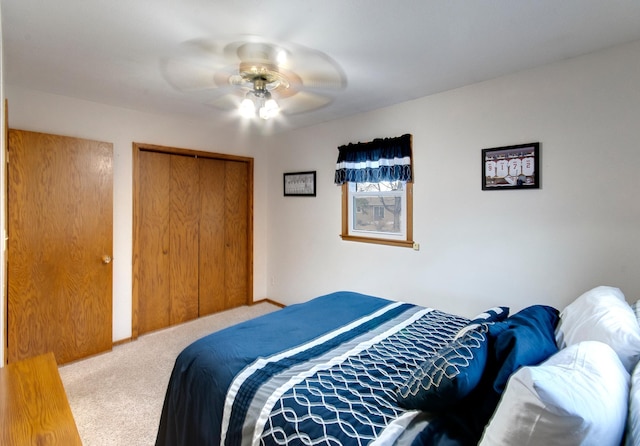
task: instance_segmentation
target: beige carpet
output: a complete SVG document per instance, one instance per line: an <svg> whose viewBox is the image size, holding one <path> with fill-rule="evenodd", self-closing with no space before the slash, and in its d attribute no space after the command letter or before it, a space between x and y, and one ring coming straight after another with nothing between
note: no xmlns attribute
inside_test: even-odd
<svg viewBox="0 0 640 446"><path fill-rule="evenodd" d="M59 367L60 373L84 446L147 446L154 445L167 383L176 357L182 349L195 340L212 332L239 322L277 310L276 306L265 302L252 306L233 309L139 337L136 341L117 346L110 352Z"/></svg>

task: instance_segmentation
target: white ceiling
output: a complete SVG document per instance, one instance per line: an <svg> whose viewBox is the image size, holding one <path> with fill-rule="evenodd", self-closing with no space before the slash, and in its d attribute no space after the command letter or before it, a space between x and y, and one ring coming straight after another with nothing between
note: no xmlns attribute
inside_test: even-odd
<svg viewBox="0 0 640 446"><path fill-rule="evenodd" d="M347 82L328 106L310 112L281 116L271 128L282 130L305 126L348 116L583 54L640 38L640 0L328 0L316 1L294 0L1 0L5 84L18 86L153 113L176 114L222 122L240 119L209 104L217 91L180 91L169 84L161 68L164 59L180 56L188 41L227 39L231 36L252 35L276 42L289 42L323 52L340 65Z"/></svg>

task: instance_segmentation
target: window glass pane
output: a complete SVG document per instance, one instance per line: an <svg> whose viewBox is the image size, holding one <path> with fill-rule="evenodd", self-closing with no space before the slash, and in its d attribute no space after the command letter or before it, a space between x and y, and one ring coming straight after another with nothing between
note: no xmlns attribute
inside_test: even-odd
<svg viewBox="0 0 640 446"><path fill-rule="evenodd" d="M402 196L398 195L394 196L384 195L373 195L360 196L354 195L352 209L354 209L353 222L353 229L357 231L369 231L393 234L401 234L403 229L402 224Z"/></svg>
<svg viewBox="0 0 640 446"><path fill-rule="evenodd" d="M399 181L394 182L372 183L360 183L348 182L343 185L343 205L342 234L343 239L400 246L413 246L411 221L412 215L412 193L412 184Z"/></svg>
<svg viewBox="0 0 640 446"><path fill-rule="evenodd" d="M404 186L404 182L400 181L395 181L391 182L369 183L356 183L356 192L375 192L379 191L382 192L399 191L403 190Z"/></svg>

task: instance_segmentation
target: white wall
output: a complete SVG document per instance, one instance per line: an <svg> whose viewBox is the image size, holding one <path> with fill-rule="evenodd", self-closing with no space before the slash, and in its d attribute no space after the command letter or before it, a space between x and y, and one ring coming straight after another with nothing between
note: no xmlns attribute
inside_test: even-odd
<svg viewBox="0 0 640 446"><path fill-rule="evenodd" d="M640 41L593 54L341 120L276 136L269 147L268 270L268 296L288 304L336 290L347 289L413 302L470 316L495 304L510 305L513 311L537 302L562 307L585 290L604 283L622 288L630 302L640 298L640 201L637 196L640 189ZM332 183L338 145L381 137L393 137L412 133L415 174L414 199L414 239L422 245L420 250L342 241L339 237L341 220L340 189ZM481 191L481 149L539 141L541 143L541 190ZM317 198L282 197L282 172L317 170Z"/></svg>
<svg viewBox="0 0 640 446"><path fill-rule="evenodd" d="M266 192L260 185L265 183L266 164L264 150L252 150L253 145L249 138L235 132L226 132L205 121L188 121L172 117L152 115L71 98L6 86L6 94L9 105L9 128L51 133L110 142L114 144L114 168L113 307L113 341L128 339L131 335L132 278L132 143L137 142L254 157L254 179L256 186L254 192L254 300L266 297L266 245Z"/></svg>

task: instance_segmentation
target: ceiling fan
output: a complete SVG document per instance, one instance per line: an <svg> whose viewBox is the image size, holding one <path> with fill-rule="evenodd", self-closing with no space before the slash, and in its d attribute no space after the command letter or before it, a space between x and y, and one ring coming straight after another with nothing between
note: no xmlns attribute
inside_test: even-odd
<svg viewBox="0 0 640 446"><path fill-rule="evenodd" d="M162 71L165 79L178 90L198 97L206 103L215 107L228 110L236 110L244 117L274 118L281 112L285 114L301 113L325 106L333 100L336 94L346 86L346 77L337 63L324 53L291 43L275 43L253 36L241 36L234 38L215 40L198 39L186 42L181 46L180 54L162 60Z"/></svg>

